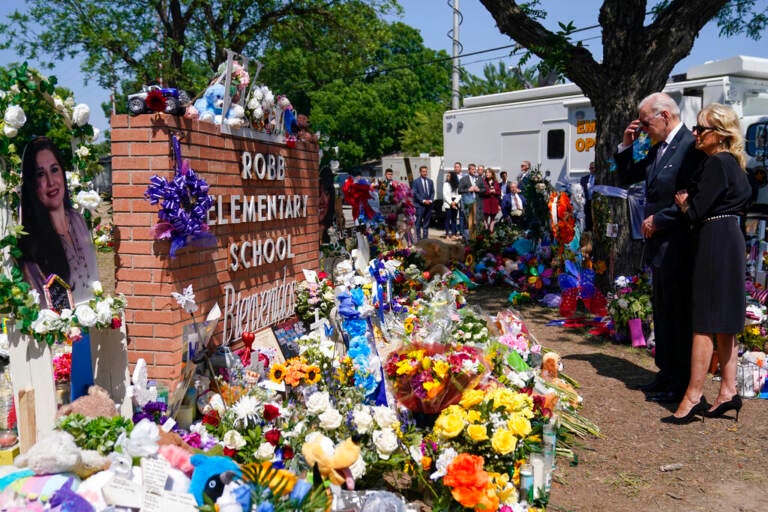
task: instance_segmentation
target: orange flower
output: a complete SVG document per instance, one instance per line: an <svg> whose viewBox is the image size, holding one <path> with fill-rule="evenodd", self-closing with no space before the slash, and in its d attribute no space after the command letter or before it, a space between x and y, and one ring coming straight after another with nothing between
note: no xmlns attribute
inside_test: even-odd
<svg viewBox="0 0 768 512"><path fill-rule="evenodd" d="M421 460L422 469L426 471L430 469L432 464L432 458L428 456L423 456Z"/></svg>
<svg viewBox="0 0 768 512"><path fill-rule="evenodd" d="M452 488L452 495L462 506L472 508L479 507L475 510L496 510L498 506L498 500L496 497L496 506L491 508L481 508L492 504L495 493L491 487L491 480L489 474L483 470L484 459L480 456L471 455L466 453L461 453L449 464L443 482L447 486Z"/></svg>

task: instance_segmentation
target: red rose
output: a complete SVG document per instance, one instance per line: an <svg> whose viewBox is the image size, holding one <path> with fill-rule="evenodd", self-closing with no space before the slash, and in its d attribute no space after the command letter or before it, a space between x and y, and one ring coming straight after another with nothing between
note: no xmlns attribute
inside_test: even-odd
<svg viewBox="0 0 768 512"><path fill-rule="evenodd" d="M211 410L204 415L202 419L202 423L206 425L210 425L214 427L218 426L220 422L220 418L218 412L215 410Z"/></svg>
<svg viewBox="0 0 768 512"><path fill-rule="evenodd" d="M266 421L271 421L280 416L279 408L271 404L265 404L264 409L263 416Z"/></svg>
<svg viewBox="0 0 768 512"><path fill-rule="evenodd" d="M317 276L319 280L323 281L322 280L326 279L328 274L326 272L320 271Z"/></svg>
<svg viewBox="0 0 768 512"><path fill-rule="evenodd" d="M285 445L283 448L283 460L290 460L295 456L293 448L289 445Z"/></svg>
<svg viewBox="0 0 768 512"><path fill-rule="evenodd" d="M223 454L228 457L233 457L237 452L238 451L233 448L224 447L223 450Z"/></svg>
<svg viewBox="0 0 768 512"><path fill-rule="evenodd" d="M111 323L110 325L112 329L118 329L121 327L122 323L121 319L117 317L113 317L115 318L112 318Z"/></svg>
<svg viewBox="0 0 768 512"><path fill-rule="evenodd" d="M273 429L268 431L264 434L266 441L273 445L273 446L277 446L278 443L280 439L280 431L276 429Z"/></svg>

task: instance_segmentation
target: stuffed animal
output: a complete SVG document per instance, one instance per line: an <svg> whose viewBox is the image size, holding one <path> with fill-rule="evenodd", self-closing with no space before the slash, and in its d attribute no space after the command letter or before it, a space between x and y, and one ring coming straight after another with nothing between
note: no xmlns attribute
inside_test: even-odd
<svg viewBox="0 0 768 512"><path fill-rule="evenodd" d="M111 418L118 415L117 405L110 397L108 392L103 388L97 385L91 385L88 390L88 394L79 398L68 404L63 405L57 412L57 417L61 417L77 413L81 414L87 418L91 418L102 417Z"/></svg>
<svg viewBox="0 0 768 512"><path fill-rule="evenodd" d="M431 275L442 275L449 272L448 265L452 262L461 262L464 258L464 246L453 244L447 244L439 240L428 239L424 239L414 244L421 250L426 261L426 267Z"/></svg>
<svg viewBox="0 0 768 512"><path fill-rule="evenodd" d="M333 484L340 485L346 483L348 489L354 490L354 477L350 467L356 463L361 453L359 445L349 438L334 447L332 440L322 435L309 437L302 447L302 452L309 466L314 468L316 464L321 475L330 480Z"/></svg>
<svg viewBox="0 0 768 512"><path fill-rule="evenodd" d="M206 89L202 97L195 101L194 106L198 114L198 118L202 121L221 123L221 118L225 93L225 88L223 84L215 83Z"/></svg>
<svg viewBox="0 0 768 512"><path fill-rule="evenodd" d="M25 453L16 457L14 462L17 467L22 468L27 467L39 475L72 472L83 478L109 467L110 463L109 459L93 450L81 450L76 444L72 435L64 431L54 430L36 443Z"/></svg>
<svg viewBox="0 0 768 512"><path fill-rule="evenodd" d="M191 457L190 461L194 467L194 471L192 477L189 488L189 492L194 496L198 504L202 506L205 502L204 496L208 496L212 502L216 502L223 492L225 486L234 479L234 476L241 477L242 473L238 466L231 458L223 456L208 456L200 454L196 454Z"/></svg>
<svg viewBox="0 0 768 512"><path fill-rule="evenodd" d="M51 497L49 501L49 505L60 512L95 512L94 507L85 499L72 490L73 479L70 478L67 483L58 489Z"/></svg>

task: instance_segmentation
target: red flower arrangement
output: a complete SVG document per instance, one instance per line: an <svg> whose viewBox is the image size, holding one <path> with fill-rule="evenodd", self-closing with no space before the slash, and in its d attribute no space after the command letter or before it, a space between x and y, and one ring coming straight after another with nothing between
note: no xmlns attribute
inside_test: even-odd
<svg viewBox="0 0 768 512"><path fill-rule="evenodd" d="M72 358L71 353L63 353L53 358L53 367L55 382L57 383L70 382Z"/></svg>
<svg viewBox="0 0 768 512"><path fill-rule="evenodd" d="M557 242L561 245L561 252L563 247L572 241L575 235L575 218L572 205L569 196L564 192L551 192L548 204L551 220L551 227L553 236Z"/></svg>

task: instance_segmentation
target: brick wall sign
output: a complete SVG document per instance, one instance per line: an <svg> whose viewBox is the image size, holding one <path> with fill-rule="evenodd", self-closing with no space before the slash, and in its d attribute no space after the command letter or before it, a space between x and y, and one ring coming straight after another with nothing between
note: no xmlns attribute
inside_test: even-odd
<svg viewBox="0 0 768 512"><path fill-rule="evenodd" d="M214 304L218 304L223 314L213 340L236 343L244 330L257 332L294 315L294 289L303 268L318 270L320 229L317 214L318 192L318 148L316 144L298 141L293 149L267 135L250 132L239 135L224 134L213 124L161 114L133 116L112 116L113 219L116 230L116 290L127 296L126 324L130 365L143 357L147 362L150 380L178 381L183 369L182 332L192 321L171 296L191 284L200 309L195 320L202 321ZM173 179L175 166L171 138L174 134L180 138L182 156L199 177L207 180L214 203L208 214L209 229L215 238L215 247L183 247L171 259L169 240L153 240L150 230L156 223L158 208L143 197L153 175Z"/></svg>

